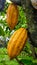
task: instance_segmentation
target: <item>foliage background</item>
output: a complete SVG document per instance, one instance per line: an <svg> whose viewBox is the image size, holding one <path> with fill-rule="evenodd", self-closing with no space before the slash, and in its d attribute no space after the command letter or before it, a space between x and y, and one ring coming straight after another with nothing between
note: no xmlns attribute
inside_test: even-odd
<svg viewBox="0 0 37 65"><path fill-rule="evenodd" d="M19 12L18 24L17 24L13 30L9 30L9 28L6 22L6 12L8 7L10 3L8 2L6 2L5 5L4 11L2 12L0 12L0 65L19 65L19 64L16 59L10 60L7 54L7 49L5 48L11 35L13 34L15 30L19 29L21 27L27 28L27 22L25 14L22 7L18 6ZM33 51L30 49L32 48L30 42L29 44L29 40L28 42L27 40L25 48L23 50L17 57L20 61L24 63L24 65L37 65L37 59L35 57L34 59ZM35 48L36 53L37 52L37 48Z"/></svg>

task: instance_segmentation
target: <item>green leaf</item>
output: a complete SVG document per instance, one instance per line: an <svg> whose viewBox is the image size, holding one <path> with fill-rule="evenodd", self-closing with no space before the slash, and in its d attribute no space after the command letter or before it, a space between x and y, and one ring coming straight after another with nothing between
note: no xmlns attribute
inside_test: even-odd
<svg viewBox="0 0 37 65"><path fill-rule="evenodd" d="M37 65L37 63L33 63L32 60L24 59L22 59L21 62L27 65Z"/></svg>
<svg viewBox="0 0 37 65"><path fill-rule="evenodd" d="M3 37L5 33L4 32L4 31L0 25L0 37L2 35Z"/></svg>

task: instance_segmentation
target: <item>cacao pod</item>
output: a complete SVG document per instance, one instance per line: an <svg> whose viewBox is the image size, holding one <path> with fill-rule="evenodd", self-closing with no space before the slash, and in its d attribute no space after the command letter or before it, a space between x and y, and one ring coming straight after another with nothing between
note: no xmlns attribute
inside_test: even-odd
<svg viewBox="0 0 37 65"><path fill-rule="evenodd" d="M11 3L8 8L7 11L7 16L6 20L8 24L8 25L11 30L14 29L14 28L18 22L18 14L19 14L17 5Z"/></svg>
<svg viewBox="0 0 37 65"><path fill-rule="evenodd" d="M19 28L21 29L16 30L12 36L11 37L8 43L7 47L7 51L10 58L11 59L15 58L18 54L19 56L19 54L22 50L26 43L27 39L27 30L23 28Z"/></svg>

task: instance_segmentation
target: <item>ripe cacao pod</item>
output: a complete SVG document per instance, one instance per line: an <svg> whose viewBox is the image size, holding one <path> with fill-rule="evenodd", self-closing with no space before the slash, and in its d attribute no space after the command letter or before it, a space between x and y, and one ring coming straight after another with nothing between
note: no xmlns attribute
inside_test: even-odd
<svg viewBox="0 0 37 65"><path fill-rule="evenodd" d="M7 47L7 51L10 58L11 59L15 58L18 54L19 56L19 54L22 50L26 43L27 39L27 30L23 28L19 28L21 29L16 30L12 36L11 37L8 43Z"/></svg>
<svg viewBox="0 0 37 65"><path fill-rule="evenodd" d="M8 25L11 30L14 29L14 28L18 22L18 15L19 13L17 5L11 3L8 8L7 11L7 16L6 20L8 24Z"/></svg>

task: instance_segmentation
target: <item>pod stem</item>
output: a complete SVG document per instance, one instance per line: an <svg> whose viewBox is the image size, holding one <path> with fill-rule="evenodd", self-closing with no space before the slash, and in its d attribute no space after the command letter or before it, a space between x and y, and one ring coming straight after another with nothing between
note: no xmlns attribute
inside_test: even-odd
<svg viewBox="0 0 37 65"><path fill-rule="evenodd" d="M19 60L16 56L16 59L20 65L25 65Z"/></svg>

